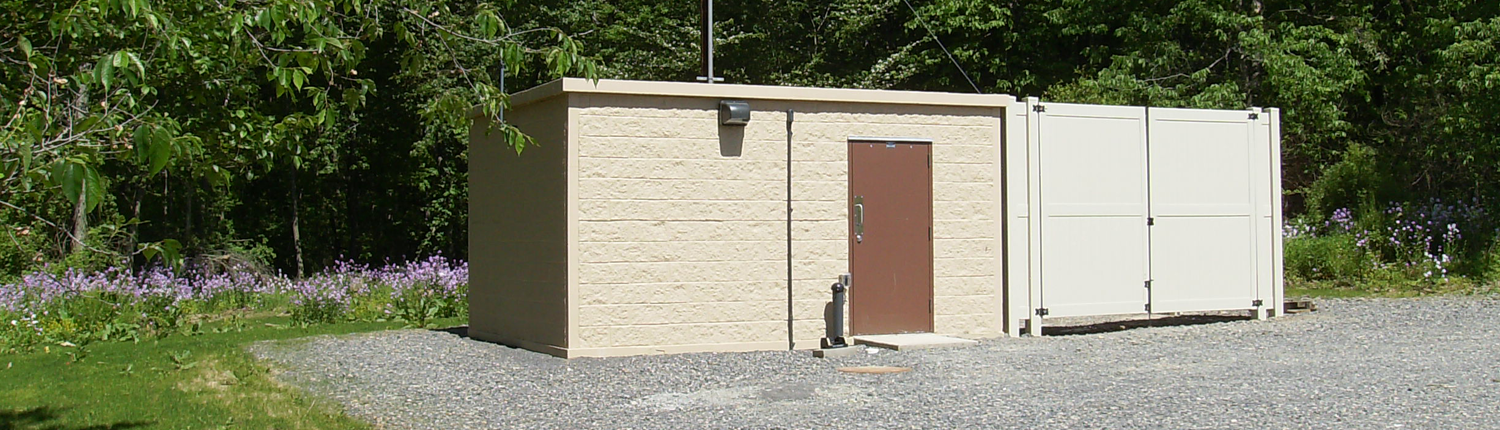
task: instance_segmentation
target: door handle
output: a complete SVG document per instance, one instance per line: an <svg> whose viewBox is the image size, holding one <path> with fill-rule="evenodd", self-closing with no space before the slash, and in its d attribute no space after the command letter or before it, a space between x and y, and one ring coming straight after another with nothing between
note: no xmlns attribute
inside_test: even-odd
<svg viewBox="0 0 1500 430"><path fill-rule="evenodd" d="M865 209L862 196L855 196L853 210L856 243L861 243L864 229L865 213Z"/></svg>

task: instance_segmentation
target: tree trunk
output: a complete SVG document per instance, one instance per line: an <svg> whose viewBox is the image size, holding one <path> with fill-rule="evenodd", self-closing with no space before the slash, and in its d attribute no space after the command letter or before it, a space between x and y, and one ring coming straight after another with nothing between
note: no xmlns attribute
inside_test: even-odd
<svg viewBox="0 0 1500 430"><path fill-rule="evenodd" d="M296 276L299 281L304 277L304 269L302 245L300 235L300 218L299 209L300 191L298 187L298 174L300 169L293 168L291 185L292 201L292 231L294 246L294 252L296 267Z"/></svg>
<svg viewBox="0 0 1500 430"><path fill-rule="evenodd" d="M85 178L80 180L73 218L73 232L71 236L71 250L75 253L84 251L87 231L87 193L88 188L87 179ZM74 106L67 110L67 130L73 130L75 123L79 119L76 113L86 111L82 108L89 105L88 91L79 91Z"/></svg>
<svg viewBox="0 0 1500 430"><path fill-rule="evenodd" d="M81 183L78 197L75 203L74 220L71 248L73 253L82 252L85 248L85 240L87 232L87 183Z"/></svg>
<svg viewBox="0 0 1500 430"><path fill-rule="evenodd" d="M132 220L129 231L127 246L123 253L125 266L133 270L133 261L132 256L136 250L138 243L138 232L139 222L141 215L141 203L143 198L146 185L143 184L135 189L132 207Z"/></svg>

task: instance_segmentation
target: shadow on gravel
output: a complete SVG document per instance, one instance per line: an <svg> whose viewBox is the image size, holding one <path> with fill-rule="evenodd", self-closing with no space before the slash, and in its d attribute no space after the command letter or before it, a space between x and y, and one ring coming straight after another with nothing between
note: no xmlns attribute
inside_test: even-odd
<svg viewBox="0 0 1500 430"><path fill-rule="evenodd" d="M468 328L467 326L459 326L455 327L443 328L430 329L433 331L437 331L444 332L458 336L462 338L470 338L467 334Z"/></svg>
<svg viewBox="0 0 1500 430"><path fill-rule="evenodd" d="M1064 336L1108 333L1140 328L1153 327L1188 326L1249 320L1253 317L1241 315L1181 315L1146 319L1133 319L1082 325L1069 325L1043 326L1043 332L1044 336ZM469 339L467 326L458 326L445 328L435 328L430 330L452 334L462 338Z"/></svg>
<svg viewBox="0 0 1500 430"><path fill-rule="evenodd" d="M1107 333L1147 327L1188 326L1248 320L1253 318L1249 316L1203 315L1182 315L1178 316L1116 321L1084 325L1062 326L1043 326L1043 332L1044 336L1056 336L1079 335Z"/></svg>

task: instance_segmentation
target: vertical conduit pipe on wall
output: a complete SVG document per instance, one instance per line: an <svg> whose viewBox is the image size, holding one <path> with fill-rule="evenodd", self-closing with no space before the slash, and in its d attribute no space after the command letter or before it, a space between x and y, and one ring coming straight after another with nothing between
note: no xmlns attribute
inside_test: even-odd
<svg viewBox="0 0 1500 430"><path fill-rule="evenodd" d="M787 213L786 230L787 264L787 315L788 347L789 351L795 348L793 285L792 226L792 151L794 111L789 108L786 112L786 138L787 142L786 151L787 192L786 209Z"/></svg>

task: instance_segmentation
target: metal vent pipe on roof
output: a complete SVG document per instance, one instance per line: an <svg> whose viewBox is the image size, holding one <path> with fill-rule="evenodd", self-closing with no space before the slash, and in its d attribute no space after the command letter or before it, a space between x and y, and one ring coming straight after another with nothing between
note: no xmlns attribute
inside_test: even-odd
<svg viewBox="0 0 1500 430"><path fill-rule="evenodd" d="M716 77L713 64L714 58L713 46L714 42L713 35L713 0L701 0L701 18L703 25L703 29L701 34L702 76L697 77L697 80L711 84L724 81L723 77Z"/></svg>

